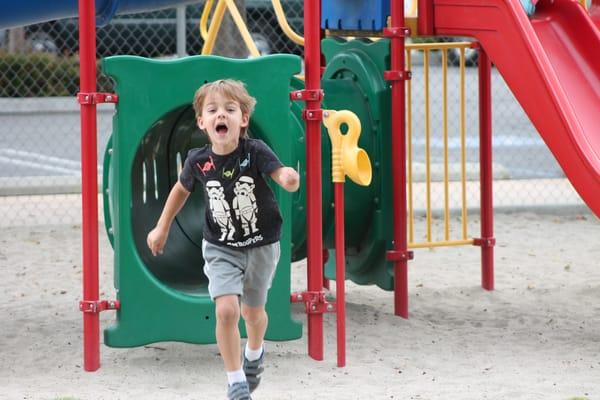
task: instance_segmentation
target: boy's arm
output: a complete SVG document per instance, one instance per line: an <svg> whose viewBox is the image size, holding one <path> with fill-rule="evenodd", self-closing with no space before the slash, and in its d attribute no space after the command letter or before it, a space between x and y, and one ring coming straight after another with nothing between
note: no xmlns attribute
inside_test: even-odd
<svg viewBox="0 0 600 400"><path fill-rule="evenodd" d="M271 178L278 184L283 188L289 192L294 192L298 190L300 183L299 175L293 168L284 166L276 169L270 174Z"/></svg>
<svg viewBox="0 0 600 400"><path fill-rule="evenodd" d="M160 217L154 229L147 235L147 244L154 256L162 254L172 222L185 203L190 194L179 181L174 186L170 192Z"/></svg>

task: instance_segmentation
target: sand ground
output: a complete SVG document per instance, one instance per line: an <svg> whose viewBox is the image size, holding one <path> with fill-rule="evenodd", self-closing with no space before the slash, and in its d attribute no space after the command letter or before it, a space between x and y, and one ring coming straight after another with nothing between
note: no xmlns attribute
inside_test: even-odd
<svg viewBox="0 0 600 400"><path fill-rule="evenodd" d="M522 212L496 214L496 290L489 292L480 288L480 249L469 247L417 250L409 271L410 319L393 316L392 293L373 287L347 284L347 368L335 367L335 320L332 314L326 317L325 361L315 362L306 355L306 335L298 341L266 343L268 355L264 380L253 399L567 399L600 399L600 220L586 212L562 212L558 214ZM0 399L224 399L226 381L216 345L165 343L130 349L101 348L101 369L94 373L82 371L82 318L77 306L81 296L81 247L80 226L74 225L3 227L0 233ZM112 250L103 232L100 237L102 298L115 298L112 283ZM293 290L305 289L305 264L293 264ZM294 318L305 321L302 305L294 305ZM114 313L103 312L102 327L109 325Z"/></svg>

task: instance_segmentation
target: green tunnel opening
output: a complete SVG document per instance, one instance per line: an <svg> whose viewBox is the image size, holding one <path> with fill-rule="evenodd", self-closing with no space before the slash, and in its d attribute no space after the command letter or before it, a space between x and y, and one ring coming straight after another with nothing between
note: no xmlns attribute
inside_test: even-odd
<svg viewBox="0 0 600 400"><path fill-rule="evenodd" d="M197 126L193 107L190 105L177 108L157 120L144 136L136 152L131 170L132 190L132 226L136 250L142 259L147 270L157 279L172 289L193 295L207 295L208 280L203 272L202 243L205 207L203 191L198 188L192 194L173 222L163 254L155 257L150 253L146 241L147 235L157 222L171 189L177 180L189 150L209 144L208 138ZM259 125L251 122L248 132L250 137L261 139L269 145L268 136ZM303 246L306 238L303 229L296 233L295 258L304 257ZM294 195L294 204L303 203L304 193L299 192ZM296 213L293 219L304 220L303 214Z"/></svg>
<svg viewBox="0 0 600 400"><path fill-rule="evenodd" d="M201 244L204 209L204 201L201 190L194 191L172 224L167 242L163 254L155 257L150 252L146 243L146 236L155 225L159 218L171 188L177 180L188 150L194 147L201 147L207 143L207 137L201 133L195 124L194 112L191 106L185 106L173 110L157 120L144 136L136 152L131 170L132 191L131 222L136 249L148 271L157 279L171 288L190 294L203 295L207 294L207 280L202 270L203 264Z"/></svg>

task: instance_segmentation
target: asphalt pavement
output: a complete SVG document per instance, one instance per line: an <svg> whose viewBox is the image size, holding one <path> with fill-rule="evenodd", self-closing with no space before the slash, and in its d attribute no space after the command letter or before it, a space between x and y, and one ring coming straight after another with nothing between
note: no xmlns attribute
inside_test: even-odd
<svg viewBox="0 0 600 400"><path fill-rule="evenodd" d="M42 182L60 185L62 177L80 177L80 122L79 107L74 98L62 98L38 98L16 99L0 98L0 181L4 187L22 178L23 186L38 185ZM563 174L550 152L497 72L493 69L493 127L494 161L501 172L500 178L523 179L560 178ZM443 162L442 109L441 65L432 65L429 72L430 80L429 88L431 163L439 165ZM423 75L423 66L413 65L412 104L413 160L418 164L425 163L425 98ZM478 161L478 123L477 68L466 68L466 109L467 161L475 166ZM459 89L458 68L450 66L448 78L449 150L450 163L457 163L460 159L458 111L458 97ZM102 174L102 161L107 140L111 133L114 104L98 105L98 172Z"/></svg>

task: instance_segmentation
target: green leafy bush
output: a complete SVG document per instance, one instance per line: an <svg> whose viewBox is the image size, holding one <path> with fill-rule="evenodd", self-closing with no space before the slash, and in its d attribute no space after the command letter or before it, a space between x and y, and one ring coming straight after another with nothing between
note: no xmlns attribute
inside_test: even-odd
<svg viewBox="0 0 600 400"><path fill-rule="evenodd" d="M79 62L78 57L62 57L46 53L11 54L0 51L0 97L40 97L63 96L74 96L79 90ZM112 91L112 82L98 72L98 91Z"/></svg>

